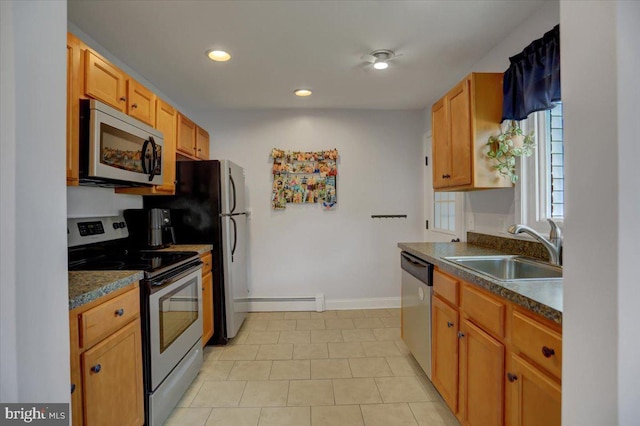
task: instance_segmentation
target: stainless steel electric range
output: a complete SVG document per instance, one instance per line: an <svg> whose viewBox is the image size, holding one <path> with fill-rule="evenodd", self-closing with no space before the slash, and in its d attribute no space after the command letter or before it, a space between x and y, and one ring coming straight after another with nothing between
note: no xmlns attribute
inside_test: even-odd
<svg viewBox="0 0 640 426"><path fill-rule="evenodd" d="M140 282L145 400L145 420L147 425L162 425L197 374L202 364L202 282L201 273L202 263L196 252L172 252L131 250L128 227L123 216L68 219L69 270L138 270L144 271L144 279Z"/></svg>

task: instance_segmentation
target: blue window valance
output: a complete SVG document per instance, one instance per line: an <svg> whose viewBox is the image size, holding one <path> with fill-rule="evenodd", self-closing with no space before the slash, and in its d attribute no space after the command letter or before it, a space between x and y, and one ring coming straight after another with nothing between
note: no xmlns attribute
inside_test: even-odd
<svg viewBox="0 0 640 426"><path fill-rule="evenodd" d="M560 70L560 43L559 24L540 39L534 41L520 53L510 58L510 68L504 73L503 92L503 111L502 120L523 120L532 112L552 109L561 99Z"/></svg>

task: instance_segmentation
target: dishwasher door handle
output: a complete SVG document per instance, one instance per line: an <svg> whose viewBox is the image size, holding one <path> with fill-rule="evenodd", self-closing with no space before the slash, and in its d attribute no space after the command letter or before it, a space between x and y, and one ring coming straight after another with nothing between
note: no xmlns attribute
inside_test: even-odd
<svg viewBox="0 0 640 426"><path fill-rule="evenodd" d="M409 262L413 265L417 267L423 268L427 268L427 264L422 263L417 261L410 258L406 255L405 254L401 254L401 255L405 260Z"/></svg>

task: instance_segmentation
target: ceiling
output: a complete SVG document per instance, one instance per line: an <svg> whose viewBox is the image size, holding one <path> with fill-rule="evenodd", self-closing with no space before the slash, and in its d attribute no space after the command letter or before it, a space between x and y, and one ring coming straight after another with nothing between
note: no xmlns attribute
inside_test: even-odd
<svg viewBox="0 0 640 426"><path fill-rule="evenodd" d="M68 19L110 52L145 78L179 105L195 112L221 108L238 109L300 108L417 109L427 107L471 70L472 66L538 8L544 0L362 1L299 0L281 1L90 1L68 0ZM378 71L365 68L360 56L378 49L390 49L403 56L392 62L388 70ZM213 47L231 52L232 59L225 63L211 62L204 53ZM314 94L306 99L292 95L295 88L310 88Z"/></svg>

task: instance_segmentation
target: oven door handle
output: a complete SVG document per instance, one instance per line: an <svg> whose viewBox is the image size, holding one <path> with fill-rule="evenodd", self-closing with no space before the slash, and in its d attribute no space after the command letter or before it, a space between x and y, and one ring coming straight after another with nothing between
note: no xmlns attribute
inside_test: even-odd
<svg viewBox="0 0 640 426"><path fill-rule="evenodd" d="M202 268L203 262L199 261L198 263L192 264L186 269L163 279L158 280L150 279L149 282L151 289L152 293L166 286L174 283Z"/></svg>

